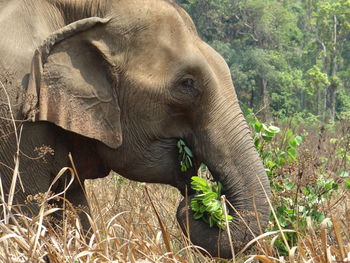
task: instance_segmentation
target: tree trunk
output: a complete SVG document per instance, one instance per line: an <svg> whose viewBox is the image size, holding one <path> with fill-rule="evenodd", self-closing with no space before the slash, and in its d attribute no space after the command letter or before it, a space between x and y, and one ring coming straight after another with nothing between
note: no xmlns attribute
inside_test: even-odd
<svg viewBox="0 0 350 263"><path fill-rule="evenodd" d="M327 122L334 122L335 118L335 94L337 89L339 85L337 76L336 76L338 68L336 51L337 53L337 18L334 14L333 19L333 47L332 51L330 55L330 66L328 75L331 76L331 81L330 85L326 88L325 93L325 109L324 120Z"/></svg>
<svg viewBox="0 0 350 263"><path fill-rule="evenodd" d="M250 106L249 106L252 110L254 107L255 95L255 91L253 85L251 88Z"/></svg>
<svg viewBox="0 0 350 263"><path fill-rule="evenodd" d="M271 119L269 107L269 100L267 90L267 81L263 78L259 78L259 97L260 101L259 105L260 105L258 110L261 112L261 116L262 115L264 120L268 120Z"/></svg>
<svg viewBox="0 0 350 263"><path fill-rule="evenodd" d="M332 83L327 87L326 92L326 102L325 121L327 122L334 122L335 118L335 95L337 88L337 84L336 82L332 80Z"/></svg>

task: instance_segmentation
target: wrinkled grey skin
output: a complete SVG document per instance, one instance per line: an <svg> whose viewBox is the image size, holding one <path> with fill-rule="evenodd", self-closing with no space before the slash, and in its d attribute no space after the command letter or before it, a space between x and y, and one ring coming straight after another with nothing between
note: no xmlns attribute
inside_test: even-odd
<svg viewBox="0 0 350 263"><path fill-rule="evenodd" d="M258 232L257 215L262 228L267 224L269 209L261 184L269 194L269 184L260 159L254 148L249 130L240 110L227 65L219 55L199 38L190 17L180 8L173 4L158 0L102 0L98 1L48 0L15 0L0 2L0 71L2 84L0 90L0 172L2 182L7 192L11 181L16 143L4 88L10 99L18 130L21 134L20 147L20 176L25 188L25 192L17 185L15 197L17 203L23 202L27 195L46 191L57 173L62 167L71 166L67 153L72 153L80 178L89 179L105 176L112 170L130 179L146 182L171 184L184 193L190 177L195 174L194 168L185 173L180 172L176 143L179 138L183 138L193 150L196 165L203 161L209 167L215 179L222 182L226 196L245 220L245 225L233 211L234 221L229 225L236 252ZM192 242L206 249L214 256L230 257L231 253L226 231L220 231L192 218L191 213L183 200L178 209L177 217L184 231L189 228ZM86 203L82 190L76 181L67 193L67 198L76 205ZM52 187L55 192L61 191L65 181L61 180ZM186 212L189 212L189 225L186 226ZM45 151L45 147L54 150L54 154Z"/></svg>

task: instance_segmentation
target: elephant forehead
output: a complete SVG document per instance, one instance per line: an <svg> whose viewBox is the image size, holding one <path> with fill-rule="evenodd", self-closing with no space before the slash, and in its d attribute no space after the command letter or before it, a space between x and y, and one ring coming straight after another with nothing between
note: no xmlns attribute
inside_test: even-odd
<svg viewBox="0 0 350 263"><path fill-rule="evenodd" d="M198 36L192 21L188 14L180 7L167 1L159 0L149 0L129 1L125 1L125 3L115 6L111 12L112 19L110 29L115 32L115 31L122 32L124 36L131 40L129 44L130 48L136 48L135 53L150 46L156 48L163 43L168 42L174 46L180 44L190 37Z"/></svg>
<svg viewBox="0 0 350 263"><path fill-rule="evenodd" d="M128 68L125 72L129 79L132 79L134 82L151 87L163 86L170 83L169 82L177 80L181 74L184 75L187 69L196 69L200 65L198 56L193 55L197 52L189 52L189 48L185 47L182 49L163 47L157 47L136 56L132 56L128 61Z"/></svg>
<svg viewBox="0 0 350 263"><path fill-rule="evenodd" d="M198 46L202 42L198 36L192 21L186 12L175 4L159 0L140 0L138 1L128 1L117 10L118 14L114 14L112 21L107 28L111 36L115 36L114 32L122 32L124 49L114 52L122 54L121 58L124 71L128 77L134 81L146 85L147 83L151 86L169 81L180 68L184 68L188 64L203 64L204 60Z"/></svg>
<svg viewBox="0 0 350 263"><path fill-rule="evenodd" d="M162 22L162 24L156 24L160 27L163 26L163 23L172 23L177 20L181 20L190 30L196 32L194 24L189 15L179 6L171 1L167 0L121 0L113 2L113 8L111 8L110 13L117 23L124 24L128 29L132 28L131 24L132 25L139 24L138 28L142 28L145 26L159 22Z"/></svg>
<svg viewBox="0 0 350 263"><path fill-rule="evenodd" d="M137 72L139 78L143 76L145 78L153 77L154 74L162 76L170 72L174 72L179 67L201 56L197 44L200 40L189 31L187 29L183 24L179 23L177 26L167 23L160 25L152 25L146 30L139 34L132 44L127 55L127 59L129 67L134 73Z"/></svg>

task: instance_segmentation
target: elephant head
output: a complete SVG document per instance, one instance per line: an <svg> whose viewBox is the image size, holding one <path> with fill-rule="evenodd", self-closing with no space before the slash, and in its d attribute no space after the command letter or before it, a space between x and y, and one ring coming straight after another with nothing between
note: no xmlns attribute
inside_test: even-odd
<svg viewBox="0 0 350 263"><path fill-rule="evenodd" d="M26 116L36 120L51 122L67 130L96 140L98 153L108 168L128 178L145 182L164 183L176 186L183 194L191 176L196 172L194 168L186 172L180 172L176 142L182 137L193 151L195 164L205 163L215 179L223 184L224 193L235 209L230 211L234 218L229 227L235 250L240 249L267 224L269 213L267 199L269 184L262 164L252 142L250 132L240 109L231 79L229 68L222 57L199 37L191 19L184 10L172 3L158 0L143 1L108 1L108 8L100 8L99 17L89 17L84 13L81 18L55 32L37 50L33 60L26 100L23 111ZM182 228L187 231L193 243L203 247L213 255L227 257L231 255L227 232L212 228L202 221L194 220L187 206L183 200L178 209L177 218Z"/></svg>

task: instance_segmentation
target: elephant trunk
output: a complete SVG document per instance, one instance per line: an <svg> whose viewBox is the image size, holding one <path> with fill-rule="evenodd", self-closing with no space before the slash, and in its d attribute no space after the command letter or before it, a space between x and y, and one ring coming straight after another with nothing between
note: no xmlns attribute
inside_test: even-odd
<svg viewBox="0 0 350 263"><path fill-rule="evenodd" d="M195 152L208 167L216 181L220 181L223 186L223 193L234 208L233 210L228 204L229 213L234 218L229 224L230 233L235 253L241 250L254 236L260 234L260 228L263 231L267 223L270 212L269 206L267 200L266 193L270 193L269 183L261 161L254 147L249 130L240 110L238 110L239 114L230 117L227 111L216 120L222 123L213 122L207 124L198 137L198 141L195 146ZM200 246L207 250L213 256L218 256L224 258L229 258L232 256L229 238L227 229L222 230L214 226L210 229L209 225L202 220L194 220L192 211L189 207L190 201L193 196L188 197L188 205L184 199L180 204L177 213L177 218L183 230L190 238L193 244Z"/></svg>

